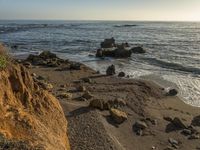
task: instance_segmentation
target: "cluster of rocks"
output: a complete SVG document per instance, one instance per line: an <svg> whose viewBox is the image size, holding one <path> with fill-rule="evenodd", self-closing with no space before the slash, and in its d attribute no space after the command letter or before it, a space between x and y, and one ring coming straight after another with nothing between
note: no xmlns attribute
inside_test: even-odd
<svg viewBox="0 0 200 150"><path fill-rule="evenodd" d="M145 53L146 51L142 46L134 47L131 48L127 42L126 43L118 44L115 43L115 39L113 37L110 39L105 39L101 44L101 48L97 50L96 55L96 57L106 57L123 58L127 58L131 56L133 52L134 53Z"/></svg>
<svg viewBox="0 0 200 150"><path fill-rule="evenodd" d="M34 55L30 54L27 59L22 62L25 67L30 68L32 67L32 65L38 66L53 67L58 67L63 68L60 71L68 69L71 70L81 70L81 63L75 62L70 62L72 61L62 59L58 57L57 56L56 54L52 53L49 51L43 51L42 53L38 55Z"/></svg>
<svg viewBox="0 0 200 150"><path fill-rule="evenodd" d="M196 139L200 139L200 133L196 128L196 127L200 127L200 116L195 116L197 117L194 117L191 123L189 123L185 121L184 120L177 117L173 118L173 119L170 117L164 117L165 120L169 122L171 122L167 125L170 126L170 131L175 131L180 130L180 133L187 137L190 140Z"/></svg>
<svg viewBox="0 0 200 150"><path fill-rule="evenodd" d="M144 118L142 119L136 120L134 124L133 125L133 131L134 131L136 135L141 136L148 135L152 134L150 130L149 131L149 126L153 125L154 127L157 123L158 122L154 119L150 118Z"/></svg>
<svg viewBox="0 0 200 150"><path fill-rule="evenodd" d="M106 101L98 99L94 99L91 101L90 102L89 107L98 109L102 111L105 110L109 110L111 119L117 124L121 124L122 123L126 120L128 119L128 117L126 113L127 112L122 111L121 108L125 107L127 105L125 101L123 99L117 98L118 99Z"/></svg>
<svg viewBox="0 0 200 150"><path fill-rule="evenodd" d="M118 99L105 101L100 99L95 99L91 101L89 106L93 108L96 108L102 110L110 110L112 108L117 108L115 109L120 108L126 106L126 103L123 99L117 98Z"/></svg>
<svg viewBox="0 0 200 150"><path fill-rule="evenodd" d="M56 54L52 53L48 51L45 51L43 52L39 55L34 55L30 54L27 59L26 58L25 64L31 63L33 65L41 65L45 66L43 65L50 67L57 67L61 65L62 63L66 63L67 62L68 64L68 60L64 60L57 57Z"/></svg>
<svg viewBox="0 0 200 150"><path fill-rule="evenodd" d="M53 85L47 82L45 78L41 76L37 76L34 72L32 75L34 81L37 82L40 87L45 90L50 91L53 89Z"/></svg>
<svg viewBox="0 0 200 150"><path fill-rule="evenodd" d="M114 65L113 64L109 66L108 67L106 70L106 74L107 76L111 76L116 74L116 69ZM118 77L125 77L126 76L125 72L122 71L118 73Z"/></svg>

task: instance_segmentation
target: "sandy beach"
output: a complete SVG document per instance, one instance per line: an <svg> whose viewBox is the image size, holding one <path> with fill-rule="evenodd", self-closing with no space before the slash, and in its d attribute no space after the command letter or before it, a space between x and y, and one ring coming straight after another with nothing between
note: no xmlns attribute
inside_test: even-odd
<svg viewBox="0 0 200 150"><path fill-rule="evenodd" d="M122 78L115 76L109 76L101 74L82 64L77 63L79 67L72 67L77 62L66 61L62 61L63 63L52 67L52 65L35 65L33 63L26 61L21 63L25 65L32 74L37 82L46 82L52 85L53 88L48 91L51 93L58 99L62 107L68 122L68 133L70 144L72 150L101 150L105 149L136 150L161 149L166 150L179 149L184 150L195 149L199 149L199 135L200 127L197 125L193 125L195 121L194 117L199 116L199 109L186 104L176 96L166 96L166 93L163 88L151 81ZM91 101L97 100L105 104L110 101L114 101L118 99L122 100L124 105L115 108L127 114L127 118L121 123L117 123L111 116L109 109L97 106L98 104L91 106Z"/></svg>

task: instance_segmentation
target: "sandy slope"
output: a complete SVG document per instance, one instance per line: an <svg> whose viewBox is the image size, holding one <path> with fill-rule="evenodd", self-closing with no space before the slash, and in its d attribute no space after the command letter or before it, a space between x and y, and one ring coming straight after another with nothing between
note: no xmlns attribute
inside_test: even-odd
<svg viewBox="0 0 200 150"><path fill-rule="evenodd" d="M18 64L11 63L7 68L0 71L0 131L0 149L17 150L33 150L37 149L44 150L53 150L57 149L62 150L66 150L70 149L69 147L68 138L66 133L67 129L67 122L64 115L63 111L57 99L46 91L39 87L37 83L34 82L31 76L24 67Z"/></svg>

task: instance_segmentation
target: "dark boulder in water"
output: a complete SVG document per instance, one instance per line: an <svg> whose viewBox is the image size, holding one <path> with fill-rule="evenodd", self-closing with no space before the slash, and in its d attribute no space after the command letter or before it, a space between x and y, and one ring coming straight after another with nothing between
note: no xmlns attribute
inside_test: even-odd
<svg viewBox="0 0 200 150"><path fill-rule="evenodd" d="M119 47L118 48L114 50L114 57L119 58L126 58L131 57L132 51L130 50L125 49L125 47L121 46Z"/></svg>
<svg viewBox="0 0 200 150"><path fill-rule="evenodd" d="M118 46L114 49L98 49L96 53L96 57L107 57L122 58L127 58L131 56L132 52L132 51L125 48L129 47L128 43L123 43L120 45L116 45Z"/></svg>
<svg viewBox="0 0 200 150"><path fill-rule="evenodd" d="M113 65L112 65L108 67L106 71L106 74L110 76L111 75L112 75L116 74L115 70L115 66Z"/></svg>
<svg viewBox="0 0 200 150"><path fill-rule="evenodd" d="M130 50L134 53L146 53L146 51L143 47L139 46L137 47L135 47Z"/></svg>
<svg viewBox="0 0 200 150"><path fill-rule="evenodd" d="M111 48L115 47L115 39L113 37L110 39L105 39L104 42L101 43L101 48Z"/></svg>

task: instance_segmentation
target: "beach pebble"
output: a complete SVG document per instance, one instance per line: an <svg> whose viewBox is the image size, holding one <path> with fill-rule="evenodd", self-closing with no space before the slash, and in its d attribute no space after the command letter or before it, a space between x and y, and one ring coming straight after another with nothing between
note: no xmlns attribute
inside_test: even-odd
<svg viewBox="0 0 200 150"><path fill-rule="evenodd" d="M31 74L32 77L36 77L37 75L34 73Z"/></svg>
<svg viewBox="0 0 200 150"><path fill-rule="evenodd" d="M180 143L176 140L172 138L169 138L168 141L173 147L177 147L179 144Z"/></svg>
<svg viewBox="0 0 200 150"><path fill-rule="evenodd" d="M138 129L142 129L142 130L147 128L148 127L146 123L142 121L139 120L135 122L134 127Z"/></svg>
<svg viewBox="0 0 200 150"><path fill-rule="evenodd" d="M90 99L94 96L88 91L87 91L81 96L86 99Z"/></svg>
<svg viewBox="0 0 200 150"><path fill-rule="evenodd" d="M191 140L200 139L200 136L198 135L192 135L187 139Z"/></svg>
<svg viewBox="0 0 200 150"><path fill-rule="evenodd" d="M33 65L29 62L24 62L23 65L27 68L31 68L32 66Z"/></svg>
<svg viewBox="0 0 200 150"><path fill-rule="evenodd" d="M40 84L42 88L46 90L50 90L53 89L53 85L49 83L42 82L38 83Z"/></svg>
<svg viewBox="0 0 200 150"><path fill-rule="evenodd" d="M81 70L81 64L79 63L74 63L74 62L70 64L70 69L75 70Z"/></svg>
<svg viewBox="0 0 200 150"><path fill-rule="evenodd" d="M38 76L37 79L40 80L44 80L46 79L42 76Z"/></svg>
<svg viewBox="0 0 200 150"><path fill-rule="evenodd" d="M72 98L72 94L70 93L61 93L58 97L62 98L71 99Z"/></svg>
<svg viewBox="0 0 200 150"><path fill-rule="evenodd" d="M83 78L82 80L87 83L91 83L93 81L89 78Z"/></svg>
<svg viewBox="0 0 200 150"><path fill-rule="evenodd" d="M77 91L81 92L85 92L86 90L87 89L83 86L79 86L78 88L77 86Z"/></svg>
<svg viewBox="0 0 200 150"><path fill-rule="evenodd" d="M181 133L186 136L193 134L192 133L192 131L188 129L184 129L184 131L183 129Z"/></svg>

